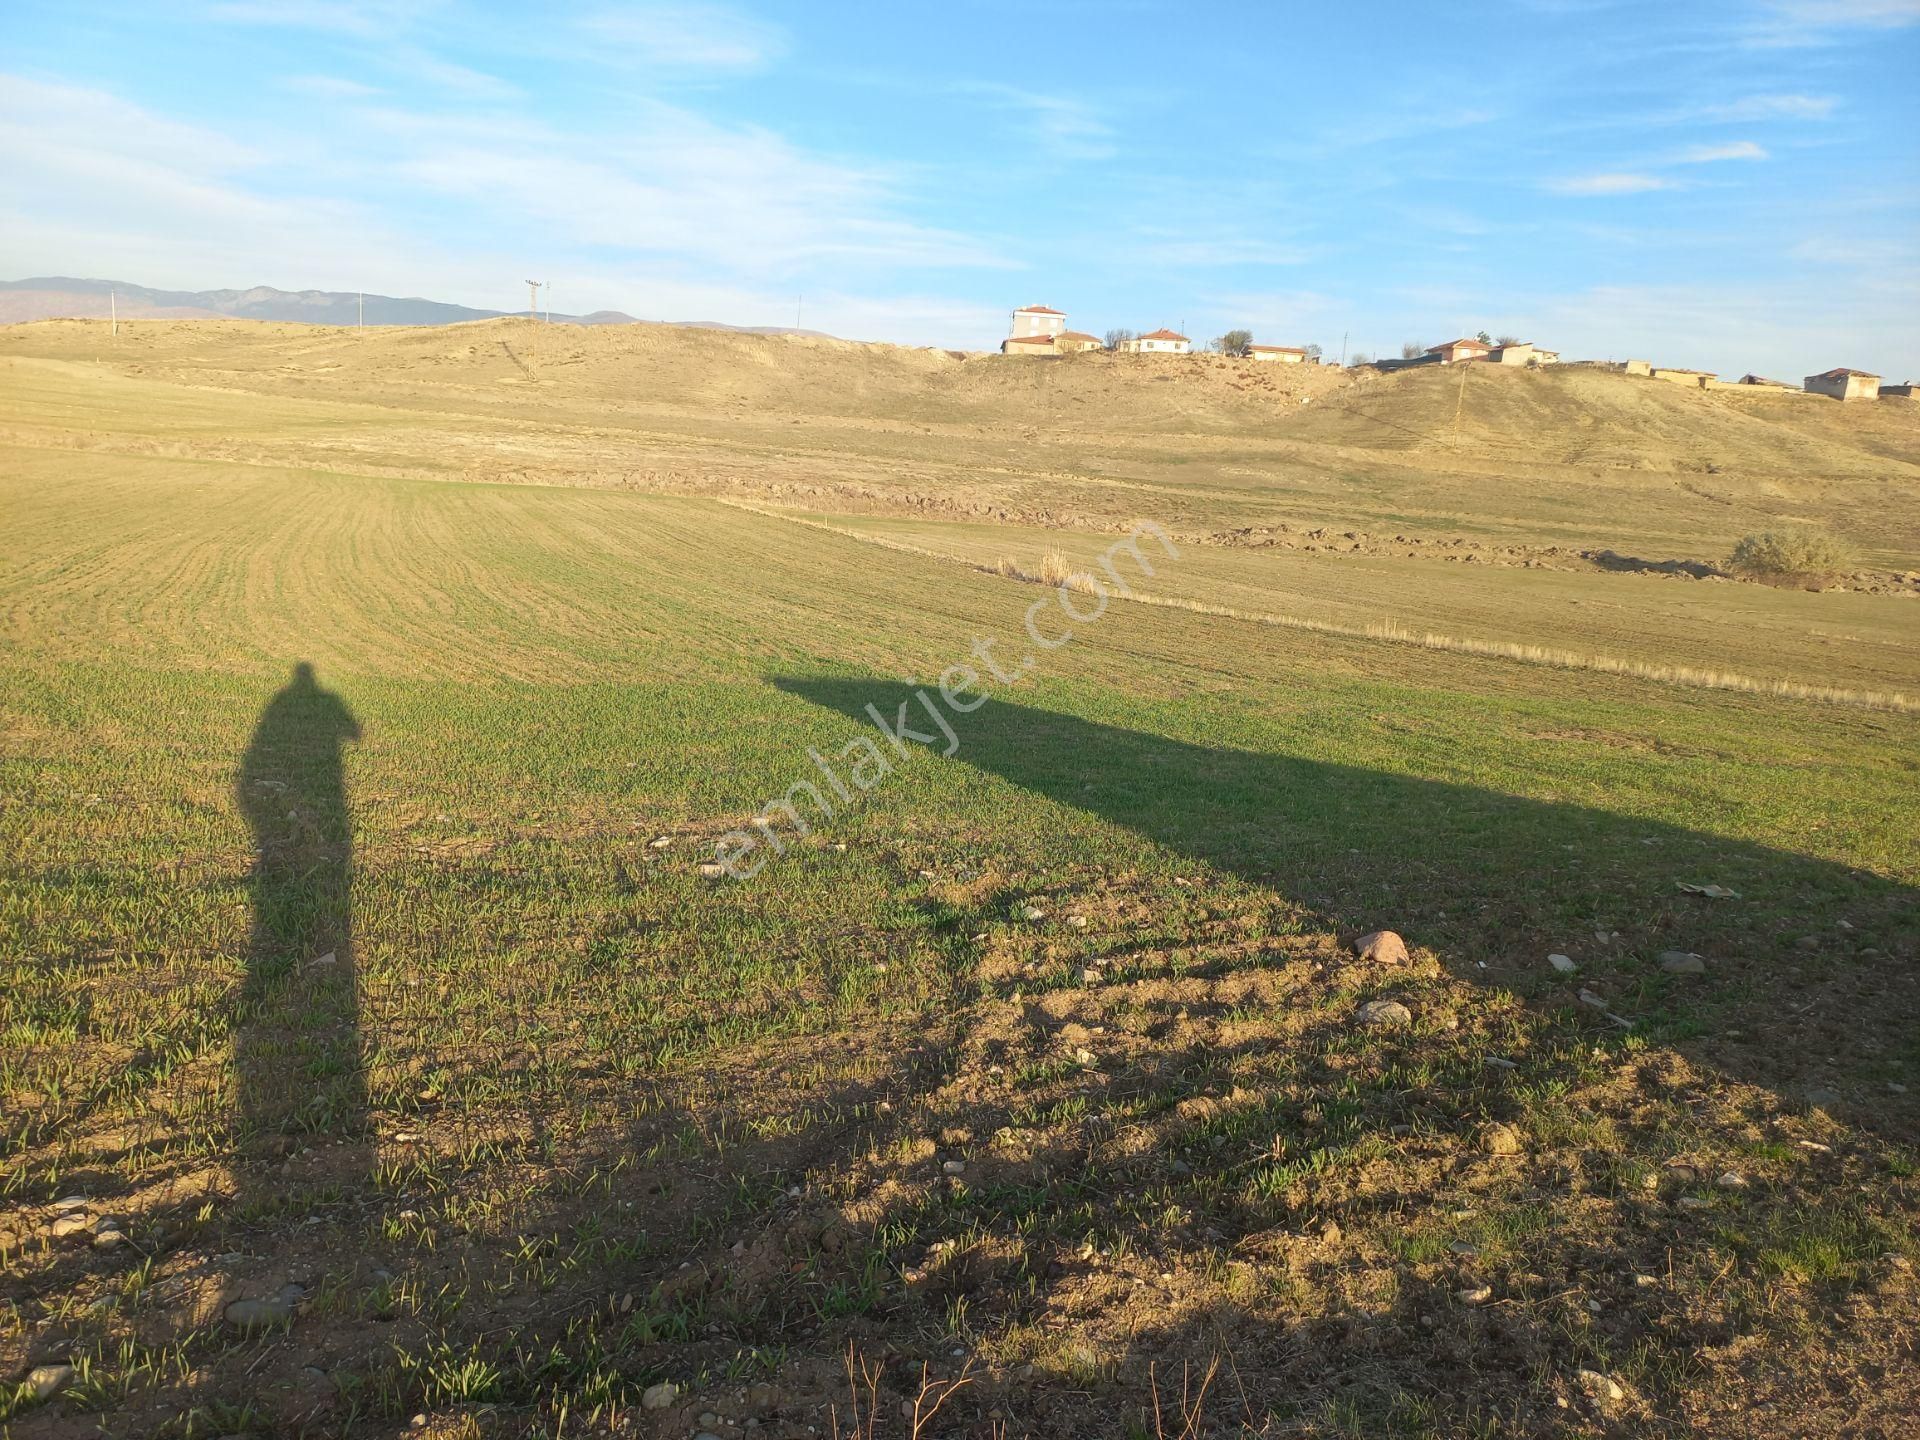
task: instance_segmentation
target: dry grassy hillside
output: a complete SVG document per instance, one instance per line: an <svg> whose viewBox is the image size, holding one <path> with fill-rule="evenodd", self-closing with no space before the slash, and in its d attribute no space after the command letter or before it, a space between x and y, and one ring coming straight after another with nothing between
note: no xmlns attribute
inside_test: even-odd
<svg viewBox="0 0 1920 1440"><path fill-rule="evenodd" d="M125 325L117 342L95 321L57 321L10 327L0 338L0 353L101 361L169 380L338 399L572 416L642 414L662 409L944 426L1033 427L1054 435L1195 434L1295 441L1335 449L1662 471L1883 476L1920 474L1920 408L1904 402L1847 406L1793 393L1737 389L1698 393L1644 378L1570 367L1525 371L1482 365L1379 374L1324 367L1276 367L1206 355L1174 359L1087 354L1052 362L798 336L763 336L645 324L582 328L505 319L439 327L356 330L240 321L167 321Z"/></svg>

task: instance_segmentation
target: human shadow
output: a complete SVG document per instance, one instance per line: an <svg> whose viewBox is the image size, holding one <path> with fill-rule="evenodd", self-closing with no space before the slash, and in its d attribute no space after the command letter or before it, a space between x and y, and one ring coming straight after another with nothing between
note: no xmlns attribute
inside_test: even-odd
<svg viewBox="0 0 1920 1440"><path fill-rule="evenodd" d="M351 914L352 826L342 749L362 734L357 721L338 696L318 685L311 665L302 661L262 711L238 771L235 796L252 832L254 858L249 883L252 924L245 981L234 1031L241 1158L254 1168L279 1160L298 1145L347 1147L346 1158L333 1157L329 1169L343 1182L364 1169L368 1098L361 1053Z"/></svg>
<svg viewBox="0 0 1920 1440"><path fill-rule="evenodd" d="M1920 1051L1906 1006L1888 1003L1887 979L1905 977L1920 946L1920 897L1912 887L1855 867L1636 816L1289 755L1200 745L992 698L974 713L954 717L961 763L1127 828L1174 851L1275 890L1308 923L1347 936L1386 927L1431 950L1455 978L1506 986L1539 1005L1576 1009L1578 991L1591 984L1641 1035L1676 1047L1724 1074L1770 1088L1794 1105L1838 1095L1852 1102L1848 1117L1902 1141L1920 1132L1911 1097ZM775 684L872 730L867 705L890 717L917 692L898 682L790 677ZM1704 956L1704 975L1674 975L1661 962L1676 951ZM1544 965L1549 952L1575 953L1582 971L1572 980ZM1683 888L1719 885L1738 894L1718 899Z"/></svg>

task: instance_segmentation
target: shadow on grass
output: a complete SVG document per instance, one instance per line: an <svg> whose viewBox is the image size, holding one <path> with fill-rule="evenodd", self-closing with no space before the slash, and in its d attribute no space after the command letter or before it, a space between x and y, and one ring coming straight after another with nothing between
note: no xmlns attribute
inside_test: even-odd
<svg viewBox="0 0 1920 1440"><path fill-rule="evenodd" d="M1916 1134L1911 1108L1884 1085L1920 1060L1910 992L1892 1001L1885 982L1904 983L1920 941L1920 893L1867 871L1647 819L1286 755L1203 746L990 698L976 713L952 717L961 741L954 760L1135 832L1170 850L1272 889L1311 923L1350 936L1384 926L1433 951L1449 971L1474 983L1499 982L1544 1005L1571 1005L1589 984L1640 1034L1680 1046L1724 1074L1777 1090L1788 1102L1852 1100L1847 1117L1905 1140ZM789 677L779 688L848 717L873 735L868 705L891 717L916 691L898 682ZM1703 955L1705 976L1676 977L1659 963L1668 951ZM1563 979L1545 964L1554 951L1580 956L1581 975ZM1713 900L1681 886L1722 886L1738 896Z"/></svg>
<svg viewBox="0 0 1920 1440"><path fill-rule="evenodd" d="M352 933L352 827L342 748L361 737L358 722L338 696L321 687L304 661L262 710L236 777L236 799L253 835L254 861L248 882L252 921L247 975L234 1028L241 1154L250 1169L281 1159L295 1134L349 1150L348 1158L331 1157L335 1178L351 1184L369 1169L367 1088L362 1057Z"/></svg>

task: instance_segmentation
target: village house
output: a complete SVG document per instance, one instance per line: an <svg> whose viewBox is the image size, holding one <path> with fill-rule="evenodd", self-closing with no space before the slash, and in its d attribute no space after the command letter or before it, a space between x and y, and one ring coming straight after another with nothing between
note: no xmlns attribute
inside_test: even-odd
<svg viewBox="0 0 1920 1440"><path fill-rule="evenodd" d="M1877 398L1880 392L1880 377L1871 373L1845 368L1837 368L1819 374L1807 376L1804 381L1804 389L1808 392L1842 400Z"/></svg>
<svg viewBox="0 0 1920 1440"><path fill-rule="evenodd" d="M1307 353L1304 348L1259 344L1248 344L1246 351L1246 358L1263 362L1296 364L1304 362L1307 358Z"/></svg>
<svg viewBox="0 0 1920 1440"><path fill-rule="evenodd" d="M1920 388L1920 382L1910 381L1887 384L1882 384L1879 388L1879 396L1886 397L1916 398L1916 388Z"/></svg>
<svg viewBox="0 0 1920 1440"><path fill-rule="evenodd" d="M1010 336L1001 343L1001 353L1007 355L1030 355L1051 356L1059 354L1053 335L1041 334L1040 335Z"/></svg>
<svg viewBox="0 0 1920 1440"><path fill-rule="evenodd" d="M1798 389L1790 383L1757 375L1753 373L1744 374L1735 384L1743 386L1774 388L1791 391Z"/></svg>
<svg viewBox="0 0 1920 1440"><path fill-rule="evenodd" d="M1065 330L1066 318L1064 313L1044 305L1029 305L1012 312L1009 338L1019 339L1037 336L1056 337Z"/></svg>
<svg viewBox="0 0 1920 1440"><path fill-rule="evenodd" d="M1486 358L1492 363L1510 366L1525 366L1537 363L1537 352L1531 342L1518 341L1495 346L1487 352Z"/></svg>
<svg viewBox="0 0 1920 1440"><path fill-rule="evenodd" d="M1651 372L1652 378L1692 388L1707 389L1719 384L1715 373L1676 367L1652 367Z"/></svg>
<svg viewBox="0 0 1920 1440"><path fill-rule="evenodd" d="M1063 330L1054 337L1054 346L1057 351L1064 353L1075 353L1102 349L1102 342L1098 337L1082 332Z"/></svg>
<svg viewBox="0 0 1920 1440"><path fill-rule="evenodd" d="M1189 338L1164 327L1122 342L1119 347L1122 352L1140 354L1150 353L1173 354L1190 354L1191 342Z"/></svg>
<svg viewBox="0 0 1920 1440"><path fill-rule="evenodd" d="M1533 346L1533 352L1532 363L1539 365L1556 365L1560 363L1560 351L1538 346Z"/></svg>
<svg viewBox="0 0 1920 1440"><path fill-rule="evenodd" d="M1475 339L1462 338L1429 348L1425 353L1439 357L1439 363L1452 363L1485 358L1493 348L1488 344Z"/></svg>

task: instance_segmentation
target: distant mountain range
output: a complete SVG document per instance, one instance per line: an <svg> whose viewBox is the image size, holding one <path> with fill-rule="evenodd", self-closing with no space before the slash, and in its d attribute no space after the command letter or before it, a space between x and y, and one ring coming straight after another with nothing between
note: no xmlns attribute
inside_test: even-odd
<svg viewBox="0 0 1920 1440"><path fill-rule="evenodd" d="M0 282L0 324L59 318L107 318L116 302L121 319L201 319L224 318L350 326L363 322L370 326L431 326L495 318L525 312L481 309L424 299L313 290L287 291L268 286L191 292L160 290L119 281L53 276ZM553 314L554 322L590 325L641 323L624 312L604 310L583 315ZM792 334L820 336L822 332L781 327L741 327L706 321L664 323L758 334Z"/></svg>

